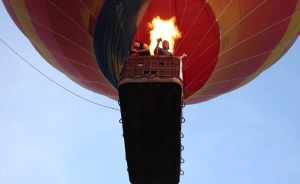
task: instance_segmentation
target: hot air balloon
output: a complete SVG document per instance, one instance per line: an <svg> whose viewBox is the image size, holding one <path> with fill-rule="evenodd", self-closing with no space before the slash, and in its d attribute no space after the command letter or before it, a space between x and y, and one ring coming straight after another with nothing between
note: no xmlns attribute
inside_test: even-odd
<svg viewBox="0 0 300 184"><path fill-rule="evenodd" d="M2 0L9 14L22 33L30 40L33 46L48 63L79 85L94 92L115 100L119 100L118 89L119 76L124 59L127 58L133 40L141 40L146 43L152 42L148 24L156 17L166 20L175 17L177 26L181 33L181 37L176 40L173 51L176 56L186 52L188 57L183 60L184 89L183 98L185 104L193 104L207 101L239 88L250 82L275 63L286 53L296 40L300 32L300 0L196 0L68 0Z"/></svg>
<svg viewBox="0 0 300 184"><path fill-rule="evenodd" d="M176 18L177 24L182 34L181 38L177 40L174 49L174 54L186 53L188 57L184 62L183 71L185 78L186 91L184 93L185 104L201 103L236 89L248 83L280 59L293 44L299 34L300 26L299 22L300 0L253 0L249 1L235 0L225 0L221 1L215 0L173 0L167 1L151 0L112 0L108 1L100 0L67 0L63 1L55 0L2 0L13 21L45 60L72 80L83 87L97 93L118 101L117 86L121 63L127 57L131 42L135 39L143 40L146 44L151 42L147 24L155 17L159 16L163 19Z"/></svg>

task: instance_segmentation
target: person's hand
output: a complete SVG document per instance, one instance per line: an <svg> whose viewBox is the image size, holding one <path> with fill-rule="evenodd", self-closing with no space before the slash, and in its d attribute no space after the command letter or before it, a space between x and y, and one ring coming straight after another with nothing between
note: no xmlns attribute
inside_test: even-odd
<svg viewBox="0 0 300 184"><path fill-rule="evenodd" d="M131 53L138 53L138 50L134 49L133 50L132 48Z"/></svg>
<svg viewBox="0 0 300 184"><path fill-rule="evenodd" d="M161 38L157 38L157 43L159 43L163 40Z"/></svg>

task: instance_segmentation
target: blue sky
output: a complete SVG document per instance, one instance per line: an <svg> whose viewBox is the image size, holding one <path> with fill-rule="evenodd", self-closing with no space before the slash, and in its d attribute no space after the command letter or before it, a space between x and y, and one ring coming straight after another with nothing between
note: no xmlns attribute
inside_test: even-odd
<svg viewBox="0 0 300 184"><path fill-rule="evenodd" d="M34 70L19 58L4 45L0 42L0 81L1 85L0 98L0 184L7 184L103 184L124 184L129 183L125 158L124 144L121 124L119 124L120 112L103 108L87 102L65 91L48 80ZM300 105L300 65L299 61L300 39L280 61L247 85L235 91L204 103L184 107L184 115L186 122L183 126L183 132L185 136L182 141L185 148L182 154L186 162L181 166L185 173L180 182L186 184L286 184L300 184L300 118L299 113ZM22 35L8 15L1 2L0 5L0 17L2 26L0 30L0 38L9 44L21 55L49 77L74 92L93 101L106 105L118 108L117 102L96 94L80 87L50 66L33 48L29 41Z"/></svg>

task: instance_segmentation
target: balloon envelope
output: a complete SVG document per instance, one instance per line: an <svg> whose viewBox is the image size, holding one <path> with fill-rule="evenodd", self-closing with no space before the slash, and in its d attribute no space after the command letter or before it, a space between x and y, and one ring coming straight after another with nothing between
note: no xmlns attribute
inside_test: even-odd
<svg viewBox="0 0 300 184"><path fill-rule="evenodd" d="M150 44L150 36L147 24L158 15L163 19L176 18L176 23L183 36L175 42L174 54L180 56L183 52L189 56L184 59L183 71L185 88L184 99L187 104L192 104L206 101L236 89L248 83L280 59L292 45L299 35L300 27L300 0L253 0L249 1L229 0L171 0L167 1L157 0L63 0L2 0L13 21L45 60L76 83L87 89L115 100L118 100L117 84L122 61L128 56L127 52L133 40L137 39Z"/></svg>

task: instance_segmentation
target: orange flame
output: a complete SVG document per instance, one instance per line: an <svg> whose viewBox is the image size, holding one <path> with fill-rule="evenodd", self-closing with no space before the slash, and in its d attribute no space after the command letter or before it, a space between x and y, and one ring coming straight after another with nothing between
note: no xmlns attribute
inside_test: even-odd
<svg viewBox="0 0 300 184"><path fill-rule="evenodd" d="M164 20L159 18L161 17L157 17L153 19L151 23L148 23L148 27L150 28L150 37L151 43L149 46L151 54L155 53L154 52L154 50L157 44L157 38L162 38L162 40L167 40L169 43L169 51L173 53L173 51L176 39L182 38L181 37L181 33L175 23L175 17L170 18L172 19ZM162 47L161 44L160 47Z"/></svg>

